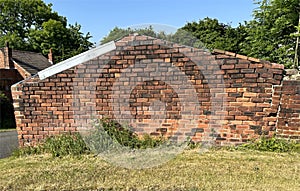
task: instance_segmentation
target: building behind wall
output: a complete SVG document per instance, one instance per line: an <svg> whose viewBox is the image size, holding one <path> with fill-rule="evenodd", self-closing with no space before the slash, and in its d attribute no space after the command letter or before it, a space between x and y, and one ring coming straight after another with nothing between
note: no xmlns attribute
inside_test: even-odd
<svg viewBox="0 0 300 191"><path fill-rule="evenodd" d="M5 99L3 95L1 101L0 118L0 128L11 128L15 127L15 122L12 104L11 86L16 83L30 77L34 75L39 71L51 66L50 62L41 54L26 51L22 51L14 50L9 47L9 43L7 43L5 48L0 48L0 92L5 95Z"/></svg>

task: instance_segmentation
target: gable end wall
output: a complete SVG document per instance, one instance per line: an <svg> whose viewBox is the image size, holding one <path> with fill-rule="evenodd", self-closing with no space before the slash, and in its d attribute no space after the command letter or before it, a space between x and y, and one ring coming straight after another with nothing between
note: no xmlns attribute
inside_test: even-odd
<svg viewBox="0 0 300 191"><path fill-rule="evenodd" d="M148 62L156 62L171 63L186 74L196 90L200 107L200 111L197 126L191 127L193 134L191 134L194 141L203 141L205 135L211 132L211 128L219 124L211 123L213 115L219 117L221 124L215 137L218 144L239 144L261 135L271 136L276 132L284 137L291 137L299 139L300 130L294 127L299 121L299 109L285 110L296 106L288 105L282 100L286 94L292 95L295 102L299 103L299 91L290 91L288 83L284 82L282 87L283 71L283 66L266 62L256 62L221 54L211 55L199 50L199 55L209 61L211 65L206 65L205 71L201 71L191 60L188 54L195 54L196 50L187 49L183 47L171 47L167 44L157 44L158 41L151 38L137 37L141 42L137 44L128 43L130 38L117 42L117 50L78 66L55 75L43 80L36 78L29 79L12 87L14 102L17 127L20 145L35 144L50 136L65 132L76 132L81 125L75 121L79 119L88 121L90 117L85 111L93 111L97 118L105 117L114 119L114 106L111 102L113 84L117 82L126 87L129 82L119 80L124 70L131 69L127 77L132 80L139 80L139 75L143 76L149 68L141 67ZM132 97L131 115L143 129L153 135L172 136L178 125L178 119L183 115L178 97L183 96L180 92L176 92L166 84L159 81L153 81L143 85L146 89L135 88L136 95L144 95ZM166 119L161 127L152 129L156 122L151 119L148 108L155 99L166 104ZM203 73L215 72L215 77L224 77L224 92L219 92L213 87L218 87L218 81L209 83L216 83L209 87ZM215 111L212 116L212 96L219 98L222 102L226 96L226 110L221 112ZM288 110L295 119L288 122L288 129L283 127L283 120L289 115ZM89 88L80 89L76 87L94 87L93 91ZM293 87L299 87L299 83L294 83ZM78 91L82 93L86 97L80 97ZM77 102L81 98L84 102ZM213 69L218 66L218 71ZM135 66L134 70L129 66ZM154 73L158 71L149 71ZM148 107L139 107L144 105Z"/></svg>

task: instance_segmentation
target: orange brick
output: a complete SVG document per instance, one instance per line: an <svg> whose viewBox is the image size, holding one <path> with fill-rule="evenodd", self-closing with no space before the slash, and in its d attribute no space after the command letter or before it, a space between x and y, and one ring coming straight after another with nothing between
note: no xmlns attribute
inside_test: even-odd
<svg viewBox="0 0 300 191"><path fill-rule="evenodd" d="M245 92L244 91L244 95L243 93L244 97L251 97L249 98L253 97L257 97L257 93Z"/></svg>

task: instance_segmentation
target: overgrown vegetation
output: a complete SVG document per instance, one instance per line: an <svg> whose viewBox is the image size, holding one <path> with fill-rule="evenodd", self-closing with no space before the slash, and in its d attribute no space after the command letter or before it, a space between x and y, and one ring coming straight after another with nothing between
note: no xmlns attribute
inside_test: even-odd
<svg viewBox="0 0 300 191"><path fill-rule="evenodd" d="M91 131L83 136L79 133L69 134L64 134L47 138L45 142L36 146L29 146L20 148L14 152L13 156L23 156L41 154L49 153L54 157L61 157L69 155L74 156L91 153L99 153L108 151L116 146L125 147L129 149L144 149L157 147L168 141L162 137L153 137L147 134L146 134L141 138L127 127L121 125L114 121L103 119L105 120L100 120L95 125L94 131ZM277 138L275 136L271 138L263 137L248 142L242 145L231 147L223 147L227 150L251 150L273 152L293 152L300 153L300 143L295 141ZM186 148L189 150L201 149L201 143L190 141ZM218 150L216 146L213 150Z"/></svg>
<svg viewBox="0 0 300 191"><path fill-rule="evenodd" d="M276 138L275 136L271 138L263 137L259 138L261 139L256 139L249 142L245 144L238 146L238 149L247 149L260 151L277 152L299 152L300 154L300 143L295 141L278 138Z"/></svg>
<svg viewBox="0 0 300 191"><path fill-rule="evenodd" d="M55 157L60 157L69 155L76 156L83 154L89 153L91 149L94 153L104 152L116 143L129 149L141 149L152 148L156 147L160 145L166 141L163 137L158 137L156 138L146 134L141 138L127 127L126 126L122 126L114 121L108 120L99 120L95 125L95 129L84 136L78 133L70 134L63 134L47 138L44 143L40 144L36 146L29 146L19 149L14 152L14 156L20 156L36 154L41 154L48 153Z"/></svg>
<svg viewBox="0 0 300 191"><path fill-rule="evenodd" d="M106 119L101 120L97 120L94 124L94 129L88 132L88 134L83 137L86 142L93 151L97 152L101 152L117 146L126 147L129 149L140 149L153 148L158 146L165 142L165 139L162 137L153 137L145 133L141 138L128 126L119 124L115 121Z"/></svg>
<svg viewBox="0 0 300 191"><path fill-rule="evenodd" d="M64 134L51 137L47 138L43 144L40 144L36 146L29 146L17 149L18 150L14 151L13 156L23 156L30 155L43 154L47 153L52 155L54 157L61 157L69 155L76 156L89 153L89 149L87 147L80 134L79 133L76 133L72 134Z"/></svg>

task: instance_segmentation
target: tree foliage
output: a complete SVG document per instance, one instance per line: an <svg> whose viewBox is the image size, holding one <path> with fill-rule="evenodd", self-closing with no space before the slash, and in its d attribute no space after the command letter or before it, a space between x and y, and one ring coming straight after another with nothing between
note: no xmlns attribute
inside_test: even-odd
<svg viewBox="0 0 300 191"><path fill-rule="evenodd" d="M247 24L247 36L246 40L250 44L243 47L243 52L250 56L256 57L283 64L290 68L293 62L295 53L296 39L293 34L297 32L297 27L298 25L300 8L299 5L299 0L261 0L256 2L259 7L253 11L254 19Z"/></svg>
<svg viewBox="0 0 300 191"><path fill-rule="evenodd" d="M79 24L71 25L67 25L67 19L52 10L52 4L47 5L41 0L0 0L0 47L4 46L6 41L10 42L10 45L15 49L41 52L46 55L51 47L52 48L57 62L60 61L89 49L93 44L89 40L91 37L89 33L85 35L80 31L81 26Z"/></svg>
<svg viewBox="0 0 300 191"><path fill-rule="evenodd" d="M253 19L248 22L240 23L236 28L228 24L220 23L217 19L205 18L196 22L188 22L179 30L175 34L169 35L162 33L161 38L196 47L205 47L211 50L214 49L220 49L242 54L282 64L284 64L286 68L290 68L295 60L299 59L300 51L299 47L297 55L295 52L297 40L297 36L299 36L300 26L299 20L300 6L299 0L257 0L253 3L256 3L258 7L253 11ZM123 29L115 27L101 42L102 43L117 39L128 34L136 32L140 34L144 34L155 37L159 37L158 33L153 32L152 28L145 30Z"/></svg>
<svg viewBox="0 0 300 191"><path fill-rule="evenodd" d="M167 39L168 37L168 35L163 32L158 32L154 31L153 27L151 26L143 28L141 28L135 29L137 28L129 28L125 29L117 27L110 31L110 33L101 40L101 44L103 44L111 41L115 41L130 34L137 33L140 35L144 35L157 38L163 39Z"/></svg>
<svg viewBox="0 0 300 191"><path fill-rule="evenodd" d="M203 43L202 43L188 31L182 29L178 29L175 33L166 33L163 31L154 30L154 28L150 25L149 27L141 28L135 29L137 28L130 28L124 29L117 27L116 27L112 30L111 30L109 34L101 40L101 44L106 43L111 41L115 41L130 34L132 34L136 33L140 35L144 35L160 39L166 40L171 42L189 46L200 48L204 48L204 47Z"/></svg>
<svg viewBox="0 0 300 191"><path fill-rule="evenodd" d="M245 28L244 26L240 24L240 26L236 28L231 27L230 25L221 23L216 19L208 18L208 17L202 20L199 20L199 22L191 22L186 24L182 29L191 32L191 34L201 41L204 45L206 47L211 50L216 48L234 52L239 53L241 49L241 44L243 41L245 37Z"/></svg>
<svg viewBox="0 0 300 191"><path fill-rule="evenodd" d="M236 28L220 23L217 19L205 18L205 19L194 22L188 23L183 27L179 29L173 34L167 34L162 31L155 31L152 26L147 28L139 29L134 29L130 28L124 29L116 27L105 37L103 39L100 43L105 43L110 41L119 39L130 34L137 33L141 35L145 35L166 40L177 43L198 48L202 48L215 49L215 48L222 49L239 53L241 49L240 44L245 38L245 27L242 25Z"/></svg>

